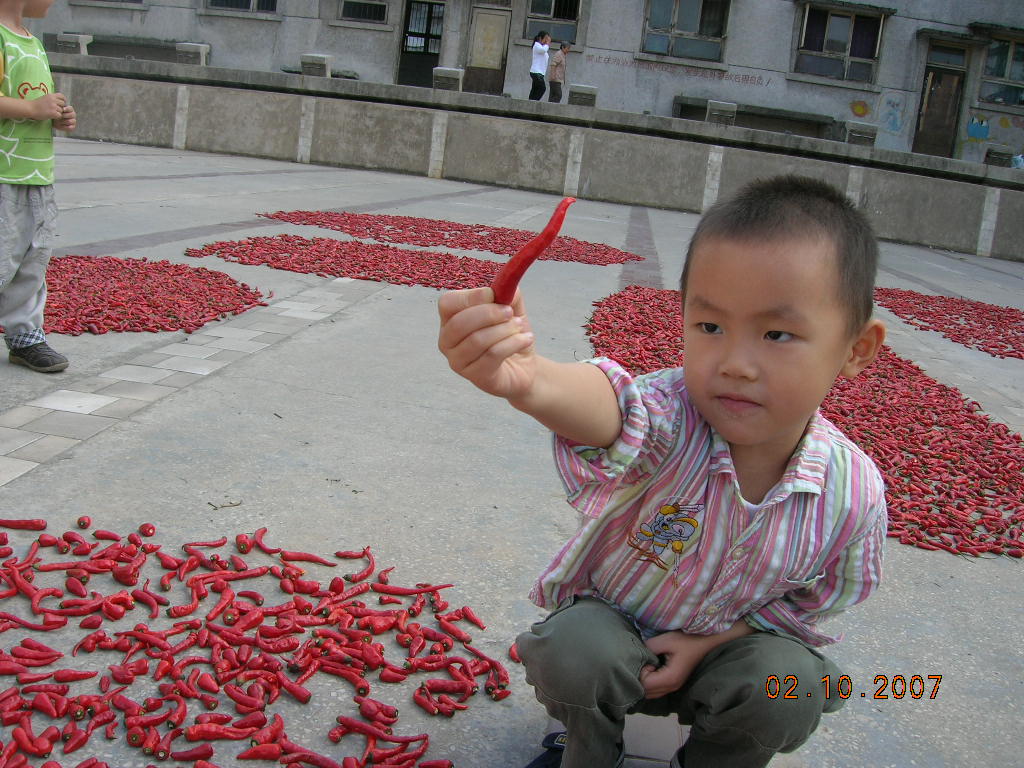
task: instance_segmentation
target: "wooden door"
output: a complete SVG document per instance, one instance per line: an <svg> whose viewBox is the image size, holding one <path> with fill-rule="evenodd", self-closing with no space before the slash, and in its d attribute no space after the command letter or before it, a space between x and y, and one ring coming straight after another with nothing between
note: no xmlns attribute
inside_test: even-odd
<svg viewBox="0 0 1024 768"><path fill-rule="evenodd" d="M501 95L504 85L510 25L511 11L488 8L474 8L471 24L469 53L463 83L463 90L472 92Z"/></svg>
<svg viewBox="0 0 1024 768"><path fill-rule="evenodd" d="M913 146L913 152L938 156L952 157L957 133L957 124L961 102L964 72L928 66L926 70L922 92L921 104Z"/></svg>

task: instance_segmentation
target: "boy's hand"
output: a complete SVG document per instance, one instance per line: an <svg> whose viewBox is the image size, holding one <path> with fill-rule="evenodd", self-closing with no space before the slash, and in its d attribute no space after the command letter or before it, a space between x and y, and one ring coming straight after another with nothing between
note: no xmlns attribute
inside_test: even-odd
<svg viewBox="0 0 1024 768"><path fill-rule="evenodd" d="M530 391L535 377L534 337L530 330L521 295L517 294L511 307L494 303L492 288L483 287L446 293L439 300L440 327L438 346L453 370L489 394L512 399L522 397Z"/></svg>
<svg viewBox="0 0 1024 768"><path fill-rule="evenodd" d="M53 122L53 127L57 130L69 132L74 130L77 126L76 112L70 104L66 104L62 109L62 116Z"/></svg>
<svg viewBox="0 0 1024 768"><path fill-rule="evenodd" d="M48 94L28 102L31 119L42 121L47 120L59 121L64 115L64 108L66 105L66 99L64 95L60 93Z"/></svg>
<svg viewBox="0 0 1024 768"><path fill-rule="evenodd" d="M695 668L707 653L707 643L704 637L685 634L679 631L672 631L651 637L644 643L654 653L665 658L664 664L659 667L647 665L640 671L640 680L645 690L645 698L651 699L660 697L677 690L684 685Z"/></svg>

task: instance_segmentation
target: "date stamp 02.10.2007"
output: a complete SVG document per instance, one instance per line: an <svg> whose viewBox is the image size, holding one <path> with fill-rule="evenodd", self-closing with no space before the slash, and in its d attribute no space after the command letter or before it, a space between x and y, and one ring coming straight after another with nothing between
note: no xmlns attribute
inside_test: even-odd
<svg viewBox="0 0 1024 768"><path fill-rule="evenodd" d="M813 682L823 687L825 699L838 698L846 700L851 698L890 699L935 699L938 695L943 675L887 675L879 674L874 677L872 684L873 689L859 690L850 676L842 675L835 677L827 675ZM779 676L772 675L767 677L765 684L765 692L769 699L789 700L812 696L813 692L801 687L799 678L794 675Z"/></svg>

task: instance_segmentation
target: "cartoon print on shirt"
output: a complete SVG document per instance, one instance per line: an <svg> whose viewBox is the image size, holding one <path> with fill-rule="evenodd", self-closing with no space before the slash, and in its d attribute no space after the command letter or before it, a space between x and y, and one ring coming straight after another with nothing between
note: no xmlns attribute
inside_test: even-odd
<svg viewBox="0 0 1024 768"><path fill-rule="evenodd" d="M700 526L697 516L703 511L703 505L685 505L678 501L670 501L659 506L653 520L641 524L639 529L632 534L628 541L629 545L638 551L637 559L649 561L663 570L669 570L670 566L662 556L669 549L675 556L676 564L690 539L697 533Z"/></svg>

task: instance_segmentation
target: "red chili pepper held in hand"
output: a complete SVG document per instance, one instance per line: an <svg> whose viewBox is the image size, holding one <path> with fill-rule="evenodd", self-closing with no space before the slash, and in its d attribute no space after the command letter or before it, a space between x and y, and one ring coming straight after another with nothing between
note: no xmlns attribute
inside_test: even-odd
<svg viewBox="0 0 1024 768"><path fill-rule="evenodd" d="M577 199L566 196L558 205L550 220L541 233L532 239L515 254L503 267L491 285L496 303L511 304L514 298L517 287L526 270L554 240L560 229L568 208Z"/></svg>

